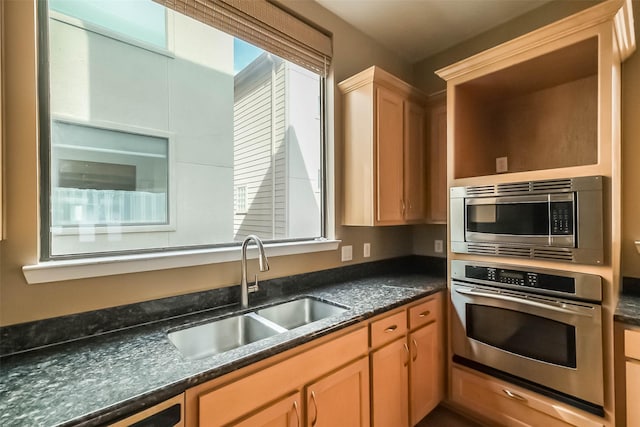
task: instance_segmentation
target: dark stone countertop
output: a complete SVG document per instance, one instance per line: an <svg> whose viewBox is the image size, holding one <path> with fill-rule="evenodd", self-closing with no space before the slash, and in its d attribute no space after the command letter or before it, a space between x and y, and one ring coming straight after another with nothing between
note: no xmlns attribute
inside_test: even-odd
<svg viewBox="0 0 640 427"><path fill-rule="evenodd" d="M178 394L195 385L212 379L407 303L446 288L446 279L425 274L400 275L396 274L364 278L328 286L323 286L260 302L260 306L293 299L302 296L310 296L351 307L345 313L315 322L227 352L197 360L186 360L167 339L167 331L238 312L238 306L229 306L82 339L22 353L0 359L0 426L92 426L117 419L153 405Z"/></svg>
<svg viewBox="0 0 640 427"><path fill-rule="evenodd" d="M625 294L621 294L614 316L614 320L630 326L640 326L640 295Z"/></svg>

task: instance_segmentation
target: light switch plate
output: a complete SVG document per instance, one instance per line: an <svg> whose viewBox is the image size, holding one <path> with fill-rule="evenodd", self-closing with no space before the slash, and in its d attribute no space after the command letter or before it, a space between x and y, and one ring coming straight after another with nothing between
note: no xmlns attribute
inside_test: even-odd
<svg viewBox="0 0 640 427"><path fill-rule="evenodd" d="M437 253L442 253L443 251L443 240L435 240L434 243L434 251Z"/></svg>
<svg viewBox="0 0 640 427"><path fill-rule="evenodd" d="M367 258L370 257L370 251L371 247L370 243L364 243L363 248L363 257Z"/></svg>
<svg viewBox="0 0 640 427"><path fill-rule="evenodd" d="M343 262L352 260L352 245L342 246L341 259Z"/></svg>

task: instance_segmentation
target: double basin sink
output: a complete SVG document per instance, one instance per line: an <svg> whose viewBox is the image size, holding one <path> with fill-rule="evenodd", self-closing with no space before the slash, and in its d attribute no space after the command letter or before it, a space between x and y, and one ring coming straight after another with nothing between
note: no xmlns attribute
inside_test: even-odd
<svg viewBox="0 0 640 427"><path fill-rule="evenodd" d="M334 304L307 297L298 299L267 307L258 309L253 312L237 315L174 331L168 333L168 338L186 359L199 359L228 351L287 331L325 318L343 313L348 309Z"/></svg>

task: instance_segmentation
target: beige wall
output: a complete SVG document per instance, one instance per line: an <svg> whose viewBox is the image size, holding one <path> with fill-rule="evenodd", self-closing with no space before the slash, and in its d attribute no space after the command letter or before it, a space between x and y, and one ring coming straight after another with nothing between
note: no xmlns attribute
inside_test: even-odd
<svg viewBox="0 0 640 427"><path fill-rule="evenodd" d="M220 287L238 283L240 268L238 262L62 282L27 285L20 267L38 262L38 189L35 42L34 13L33 2L25 0L5 0L6 65L5 74L7 108L6 113L5 169L6 185L5 205L7 220L6 239L0 243L0 325L4 326L17 323ZM333 80L339 81L373 64L377 64L404 78L411 77L411 66L400 59L313 2L307 1L290 1L287 6L333 33L335 46ZM363 262L362 247L364 242L371 242L371 260L411 254L411 231L409 227L376 229L336 227L336 237L353 246L354 262ZM270 258L271 270L260 277L269 278L341 266L339 250L315 254ZM340 170L342 124L338 98L333 112L337 120L329 123L329 144L337 154L335 168ZM329 81L329 103L330 107L338 95ZM336 197L339 201L341 190L337 185ZM340 212L340 206L336 205L336 212ZM335 181L340 182L339 173Z"/></svg>

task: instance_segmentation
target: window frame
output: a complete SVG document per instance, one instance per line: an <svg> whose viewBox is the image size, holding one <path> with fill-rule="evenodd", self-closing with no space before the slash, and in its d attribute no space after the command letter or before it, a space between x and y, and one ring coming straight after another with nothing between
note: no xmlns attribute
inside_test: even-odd
<svg viewBox="0 0 640 427"><path fill-rule="evenodd" d="M40 162L39 196L40 246L38 264L23 266L23 273L29 284L95 277L132 272L150 271L233 261L240 259L238 248L242 242L230 242L222 244L198 245L164 248L139 249L119 251L56 255L51 255L52 239L50 205L51 143L50 82L49 57L49 22L51 18L47 0L37 0L36 15L38 42L38 60L37 65L38 87L39 158ZM327 176L328 167L327 112L327 81L329 73L319 76L320 120L321 201L320 214L320 236L315 238L300 238L264 241L269 256L291 255L332 250L339 248L340 240L335 239L334 221L328 215L334 213L333 198L333 178L330 183ZM173 47L173 13L178 13L167 8L167 46ZM118 37L113 38L147 49L146 43L131 43ZM151 48L152 51L174 58L173 52L157 52L158 48ZM155 226L121 226L133 232L136 227L159 227ZM175 180L169 180L169 192L175 184ZM80 23L84 22L74 17L67 17ZM170 218L175 218L175 212L169 212ZM101 27L91 23L84 23L92 27ZM80 27L95 32L102 33L90 28Z"/></svg>

